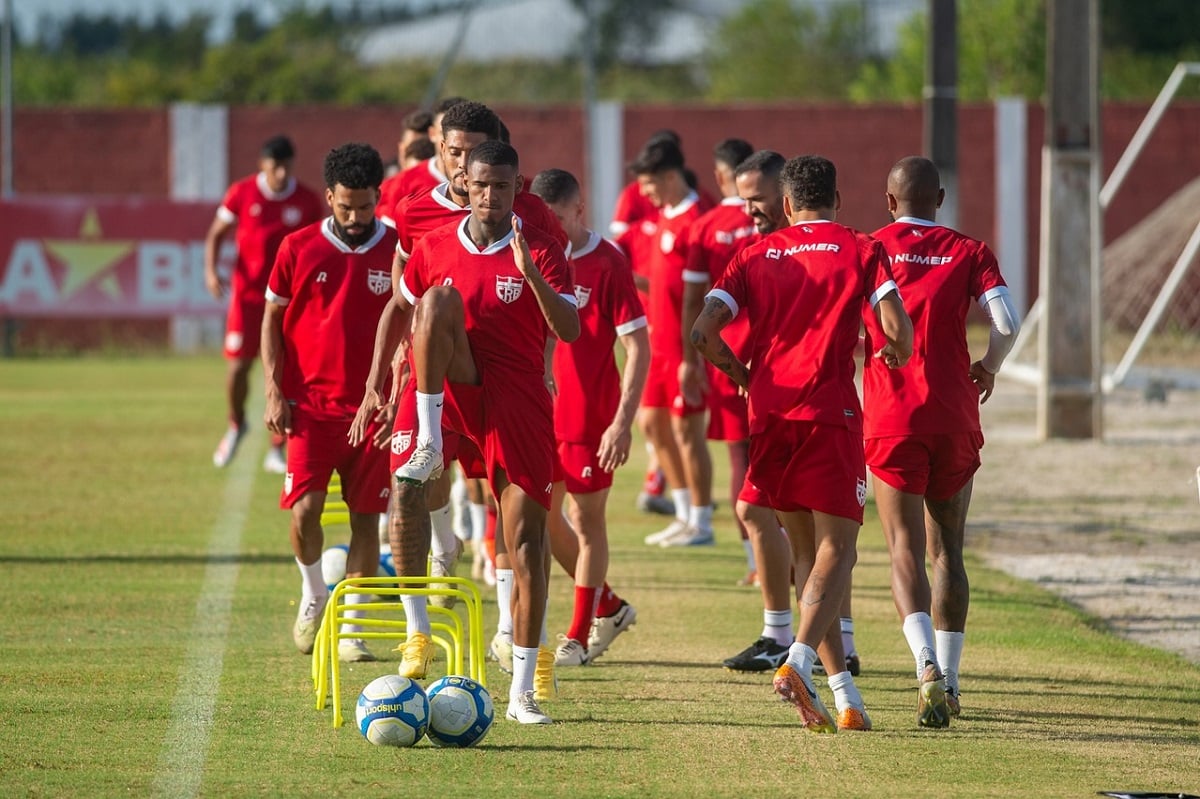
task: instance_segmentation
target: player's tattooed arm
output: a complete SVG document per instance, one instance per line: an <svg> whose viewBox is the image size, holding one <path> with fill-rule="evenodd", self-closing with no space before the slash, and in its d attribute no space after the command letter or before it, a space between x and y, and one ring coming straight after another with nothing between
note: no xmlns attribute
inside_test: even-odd
<svg viewBox="0 0 1200 799"><path fill-rule="evenodd" d="M718 298L710 297L706 300L704 307L692 328L691 343L714 366L727 375L739 386L744 389L748 387L749 373L748 367L739 361L720 335L720 331L732 321L733 315L729 307Z"/></svg>

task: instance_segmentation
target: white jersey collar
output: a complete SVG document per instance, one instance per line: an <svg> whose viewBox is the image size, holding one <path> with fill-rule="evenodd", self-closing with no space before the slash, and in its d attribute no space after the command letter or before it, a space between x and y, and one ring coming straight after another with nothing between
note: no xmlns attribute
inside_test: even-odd
<svg viewBox="0 0 1200 799"><path fill-rule="evenodd" d="M469 214L458 227L458 237L463 247L472 254L485 255L494 255L507 249L513 239L513 234L511 230L501 239L481 250L474 243L467 232L467 226L470 220ZM517 216L517 223L518 229L523 229L523 221Z"/></svg>
<svg viewBox="0 0 1200 799"><path fill-rule="evenodd" d="M670 219L674 218L685 213L698 201L699 197L696 191L692 190L687 196L676 205L672 206L664 206L662 210L663 217Z"/></svg>
<svg viewBox="0 0 1200 799"><path fill-rule="evenodd" d="M297 180L293 177L289 177L288 181L284 189L280 192L276 193L271 190L265 173L259 172L256 177L256 184L261 194L269 200L274 201L281 201L286 199L293 194L297 185Z"/></svg>
<svg viewBox="0 0 1200 799"><path fill-rule="evenodd" d="M361 254L367 252L381 240L388 229L386 225L381 222L377 221L373 235L364 243L356 247L352 247L338 237L334 227L334 220L332 216L325 218L321 226L321 231L324 237L340 251L347 254Z"/></svg>

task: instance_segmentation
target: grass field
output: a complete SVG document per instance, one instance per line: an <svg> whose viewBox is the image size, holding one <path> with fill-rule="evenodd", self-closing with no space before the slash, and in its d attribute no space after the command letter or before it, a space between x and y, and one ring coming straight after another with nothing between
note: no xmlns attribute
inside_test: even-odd
<svg viewBox="0 0 1200 799"><path fill-rule="evenodd" d="M621 473L611 503L612 585L639 610L639 621L596 665L560 672L561 698L544 706L559 723L535 730L499 720L480 748L391 750L369 746L351 725L334 730L329 712L313 709L309 659L294 652L289 632L300 585L277 502L279 479L258 470L265 437L253 435L230 471L216 472L208 459L222 426L220 358L0 361L0 557L5 577L0 630L0 796L495 796L765 796L1094 796L1099 789L1200 791L1200 669L1177 657L1126 643L1047 593L972 563L972 614L963 667L963 714L948 731L917 730L912 665L889 597L886 556L872 508L862 532L855 590L857 640L865 671L858 681L875 724L874 732L815 737L800 729L794 711L773 697L767 676L732 675L717 664L756 637L762 622L758 591L734 586L744 559L722 498L716 547L689 552L650 550L640 540L660 524L631 507L641 471L636 462ZM559 572L551 583L551 634L564 630L570 615L570 583ZM366 681L395 669L394 661L344 668L346 707ZM489 685L503 709L507 677L490 665ZM488 598L484 615L494 624L494 598Z"/></svg>

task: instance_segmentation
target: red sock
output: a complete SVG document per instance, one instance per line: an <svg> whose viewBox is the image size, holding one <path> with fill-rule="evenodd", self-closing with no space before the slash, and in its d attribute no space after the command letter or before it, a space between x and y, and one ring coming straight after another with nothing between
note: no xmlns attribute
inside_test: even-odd
<svg viewBox="0 0 1200 799"><path fill-rule="evenodd" d="M595 618L595 610L599 594L602 589L575 585L575 591L574 608L572 621L567 633L568 637L586 645L593 619Z"/></svg>
<svg viewBox="0 0 1200 799"><path fill-rule="evenodd" d="M665 479L661 470L648 470L644 479L643 491L648 494L656 496L662 496L665 486Z"/></svg>
<svg viewBox="0 0 1200 799"><path fill-rule="evenodd" d="M606 617L611 616L619 611L622 604L621 598L615 593L606 581L599 592L599 597L596 605L595 616L600 617Z"/></svg>

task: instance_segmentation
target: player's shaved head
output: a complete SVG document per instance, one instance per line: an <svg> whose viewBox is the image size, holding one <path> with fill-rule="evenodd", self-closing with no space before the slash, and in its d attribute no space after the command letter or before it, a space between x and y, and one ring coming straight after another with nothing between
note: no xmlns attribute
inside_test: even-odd
<svg viewBox="0 0 1200 799"><path fill-rule="evenodd" d="M887 180L887 191L895 216L912 216L933 220L943 196L937 167L930 159L919 156L908 156L901 159L892 167Z"/></svg>
<svg viewBox="0 0 1200 799"><path fill-rule="evenodd" d="M887 190L901 202L919 206L936 205L940 187L940 176L936 166L931 160L920 156L908 156L897 162L890 171L887 183Z"/></svg>

